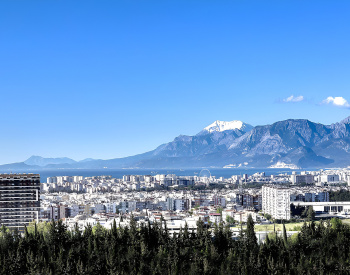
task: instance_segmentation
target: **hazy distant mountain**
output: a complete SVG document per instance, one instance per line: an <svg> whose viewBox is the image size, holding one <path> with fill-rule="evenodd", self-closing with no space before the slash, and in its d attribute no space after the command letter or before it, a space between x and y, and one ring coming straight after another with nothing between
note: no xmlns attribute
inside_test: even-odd
<svg viewBox="0 0 350 275"><path fill-rule="evenodd" d="M291 119L274 123L274 124L254 127L241 121L216 121L205 128L196 135L192 136L180 135L170 142L159 146L153 151L125 158L102 160L87 159L77 162L68 158L45 158L34 156L21 164L13 164L18 167L22 165L32 165L27 167L56 168L84 168L88 169L111 168L178 168L201 167L284 167L300 167L304 168L311 167L345 167L350 165L350 116L340 122L330 125L324 125L301 119ZM5 169L12 168L10 163Z"/></svg>
<svg viewBox="0 0 350 275"><path fill-rule="evenodd" d="M96 161L97 159L90 158L87 158L82 160L78 161L80 162L85 162L92 161Z"/></svg>
<svg viewBox="0 0 350 275"><path fill-rule="evenodd" d="M16 171L20 170L21 171L25 171L30 170L32 169L33 171L42 169L41 168L41 167L33 165L33 166L25 164L24 162L18 162L20 163L15 163L0 165L0 170L2 171L11 172L12 170Z"/></svg>
<svg viewBox="0 0 350 275"><path fill-rule="evenodd" d="M44 158L40 156L31 156L31 157L27 159L27 160L23 162L28 165L35 165L43 167L47 165L54 164L69 164L76 163L76 161L72 159L66 157L60 158Z"/></svg>

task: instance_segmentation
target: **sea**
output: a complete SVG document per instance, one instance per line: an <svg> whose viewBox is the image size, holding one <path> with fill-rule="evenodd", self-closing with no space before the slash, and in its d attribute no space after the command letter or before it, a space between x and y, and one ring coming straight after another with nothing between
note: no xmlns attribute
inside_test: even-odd
<svg viewBox="0 0 350 275"><path fill-rule="evenodd" d="M109 175L115 178L121 178L125 175L146 175L169 174L174 174L178 176L211 176L229 178L234 175L239 175L246 174L251 175L257 173L265 172L265 176L284 174L290 175L294 171L298 173L306 170L283 168L261 168L257 169L253 168L193 168L189 169L60 169L50 170L30 171L26 171L26 173L39 173L41 177L41 182L46 182L47 177L60 176L80 176L87 177ZM320 169L312 169L308 168L307 171L314 171ZM22 171L14 171L13 172L19 173Z"/></svg>

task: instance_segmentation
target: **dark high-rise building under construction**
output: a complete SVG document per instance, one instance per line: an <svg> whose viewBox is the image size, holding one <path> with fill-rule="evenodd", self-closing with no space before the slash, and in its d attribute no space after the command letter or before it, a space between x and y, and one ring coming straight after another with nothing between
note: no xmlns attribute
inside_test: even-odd
<svg viewBox="0 0 350 275"><path fill-rule="evenodd" d="M0 226L4 225L10 229L16 229L23 230L24 226L33 221L38 221L40 206L40 174L0 174Z"/></svg>

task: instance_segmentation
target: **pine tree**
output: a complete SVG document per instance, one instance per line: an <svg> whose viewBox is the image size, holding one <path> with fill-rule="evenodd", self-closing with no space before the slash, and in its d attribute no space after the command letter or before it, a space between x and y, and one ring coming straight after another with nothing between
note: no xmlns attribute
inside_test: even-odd
<svg viewBox="0 0 350 275"><path fill-rule="evenodd" d="M309 221L313 221L315 218L315 213L312 206L309 206L307 210L306 217L307 215L307 220Z"/></svg>
<svg viewBox="0 0 350 275"><path fill-rule="evenodd" d="M287 238L287 234L285 225L283 222L283 237L284 245L287 246L288 245Z"/></svg>
<svg viewBox="0 0 350 275"><path fill-rule="evenodd" d="M256 248L257 244L257 238L254 229L254 223L253 219L251 215L249 215L247 221L247 226L245 234L245 238L248 246L250 248Z"/></svg>

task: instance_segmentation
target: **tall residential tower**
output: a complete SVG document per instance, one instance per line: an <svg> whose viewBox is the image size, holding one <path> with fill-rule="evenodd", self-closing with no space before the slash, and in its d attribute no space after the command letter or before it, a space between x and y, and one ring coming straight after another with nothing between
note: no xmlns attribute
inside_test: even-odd
<svg viewBox="0 0 350 275"><path fill-rule="evenodd" d="M278 219L288 220L291 218L290 209L290 190L286 187L279 185L264 185L262 188L262 211L271 215L273 218Z"/></svg>
<svg viewBox="0 0 350 275"><path fill-rule="evenodd" d="M40 206L40 174L0 174L0 226L4 225L9 228L23 230L24 226L35 220L38 221Z"/></svg>

